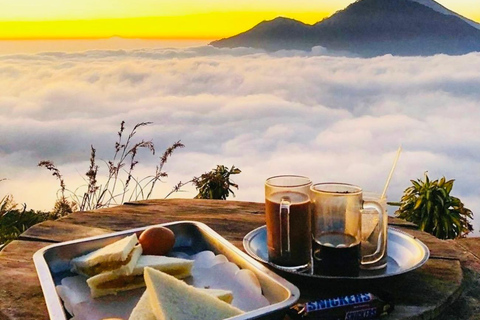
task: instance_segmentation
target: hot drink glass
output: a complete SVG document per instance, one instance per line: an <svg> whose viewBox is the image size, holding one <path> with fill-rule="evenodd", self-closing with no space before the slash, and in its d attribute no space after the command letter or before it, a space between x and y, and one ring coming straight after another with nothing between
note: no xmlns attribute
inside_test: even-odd
<svg viewBox="0 0 480 320"><path fill-rule="evenodd" d="M295 270L304 269L310 267L311 257L311 206L309 194L312 183L307 177L291 175L274 176L266 180L265 187L265 206L267 233L267 242L269 261L278 266Z"/></svg>
<svg viewBox="0 0 480 320"><path fill-rule="evenodd" d="M383 213L380 217L376 210L371 208L365 208L362 215L362 232L361 253L364 261L361 265L361 269L372 270L378 270L386 267L388 258L387 251L388 225L387 198L378 193L370 192L363 192L363 199L367 201L374 201L379 203L382 209ZM378 257L382 257L379 260Z"/></svg>
<svg viewBox="0 0 480 320"><path fill-rule="evenodd" d="M312 220L312 240L313 273L330 276L345 276L354 277L358 276L361 264L377 262L381 257L361 256L361 242L362 214L364 209L373 209L383 220L383 211L379 203L374 201L364 201L362 197L362 189L358 186L342 183L320 183L311 186L311 200L313 205Z"/></svg>

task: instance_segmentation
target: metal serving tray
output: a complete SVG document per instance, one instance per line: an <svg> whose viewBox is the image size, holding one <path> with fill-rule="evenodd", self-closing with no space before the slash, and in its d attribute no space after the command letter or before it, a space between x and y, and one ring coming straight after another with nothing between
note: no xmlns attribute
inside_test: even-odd
<svg viewBox="0 0 480 320"><path fill-rule="evenodd" d="M217 254L223 254L232 262L242 269L249 269L255 273L261 285L263 294L270 302L269 306L254 310L229 319L235 320L246 319L277 319L283 316L288 308L296 302L300 296L299 289L244 253L203 223L190 221L181 221L157 225L170 228L176 234L176 239L174 247L174 251L182 251L190 255L205 250L210 250ZM129 230L50 245L37 251L33 257L37 272L44 295L50 318L54 320L65 320L69 317L57 292L55 286L61 283L62 278L74 275L69 271L69 263L72 258L97 249L131 234L141 232L150 226Z"/></svg>
<svg viewBox="0 0 480 320"><path fill-rule="evenodd" d="M253 230L244 237L243 245L247 253L257 260L269 265L277 269L287 273L291 273L305 278L330 279L345 279L352 280L379 279L392 277L412 271L420 267L427 262L430 254L427 246L419 240L408 234L392 227L388 228L387 264L386 268L375 270L360 270L358 277L352 277L330 276L319 274L313 274L308 270L299 272L277 266L268 261L268 253L266 241L267 236L266 231L266 225Z"/></svg>

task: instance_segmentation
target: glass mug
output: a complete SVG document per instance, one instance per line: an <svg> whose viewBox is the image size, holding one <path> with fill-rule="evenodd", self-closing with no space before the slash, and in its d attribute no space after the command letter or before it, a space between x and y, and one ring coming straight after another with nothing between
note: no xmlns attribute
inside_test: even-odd
<svg viewBox="0 0 480 320"><path fill-rule="evenodd" d="M283 175L268 178L265 183L265 208L267 232L267 242L269 261L275 265L295 270L306 268L310 266L311 258L311 206L309 194L312 183L309 178L301 176L289 175Z"/></svg>
<svg viewBox="0 0 480 320"><path fill-rule="evenodd" d="M372 192L363 192L363 199L367 201L374 201L379 203L383 211L383 215L379 217L375 209L369 208L365 208L362 215L362 237L361 252L362 256L369 256L371 262L362 264L360 268L370 270L378 270L386 267L388 258L387 249L388 227L388 223L387 200L386 196L382 197L381 194ZM373 261L378 256L382 257L377 261Z"/></svg>
<svg viewBox="0 0 480 320"><path fill-rule="evenodd" d="M384 211L379 203L375 201L364 201L362 195L362 189L357 186L341 183L320 183L311 186L311 200L313 204L312 221L312 240L313 272L319 274L330 276L348 276L355 277L359 275L360 266L367 265L378 261L383 257L379 252L363 256L361 252L362 230L362 216L364 209L375 210L379 220L383 220Z"/></svg>

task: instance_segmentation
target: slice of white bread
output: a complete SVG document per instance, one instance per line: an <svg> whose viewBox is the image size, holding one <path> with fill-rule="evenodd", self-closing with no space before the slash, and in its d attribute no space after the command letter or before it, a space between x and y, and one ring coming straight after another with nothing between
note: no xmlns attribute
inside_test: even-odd
<svg viewBox="0 0 480 320"><path fill-rule="evenodd" d="M185 278L191 275L191 271L194 261L194 260L172 257L165 256L147 255L142 255L138 261L132 273L135 274L144 274L144 267L150 267L161 271L171 275L179 279Z"/></svg>
<svg viewBox="0 0 480 320"><path fill-rule="evenodd" d="M106 272L96 275L87 279L87 283L90 288L92 298L94 298L106 295L115 294L121 291L131 290L145 286L143 273L146 266L150 267L172 275L178 278L184 278L190 276L194 260L184 259L164 256L142 255L138 260L136 265L130 274L119 273L114 271Z"/></svg>
<svg viewBox="0 0 480 320"><path fill-rule="evenodd" d="M150 306L150 301L149 299L147 289L142 295L136 306L134 308L128 320L156 320L155 314L153 312Z"/></svg>
<svg viewBox="0 0 480 320"><path fill-rule="evenodd" d="M219 289L203 288L198 288L198 290L202 291L210 295L214 296L219 299L225 302L230 304L233 300L233 296L232 291Z"/></svg>
<svg viewBox="0 0 480 320"><path fill-rule="evenodd" d="M143 294L135 307L132 312L128 320L156 320L155 314L153 313L148 296L148 291L146 290ZM218 289L198 289L217 298L223 301L228 300L227 303L229 303L233 300L233 296L231 291Z"/></svg>
<svg viewBox="0 0 480 320"><path fill-rule="evenodd" d="M220 320L243 314L243 311L225 302L194 287L188 285L184 282L174 277L162 272L146 266L144 274L150 305L157 320L169 320L173 319L178 320L206 319L213 320Z"/></svg>
<svg viewBox="0 0 480 320"><path fill-rule="evenodd" d="M138 259L142 252L142 247L137 245L138 241L136 234L131 235L99 249L71 260L72 272L84 275L88 277L108 271L116 270L116 272L122 273L131 273L136 264Z"/></svg>

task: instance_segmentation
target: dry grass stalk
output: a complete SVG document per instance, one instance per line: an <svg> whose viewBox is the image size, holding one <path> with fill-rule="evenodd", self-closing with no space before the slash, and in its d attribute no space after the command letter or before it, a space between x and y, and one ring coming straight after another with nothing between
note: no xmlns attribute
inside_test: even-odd
<svg viewBox="0 0 480 320"><path fill-rule="evenodd" d="M82 193L78 191L83 187L80 187L73 191L68 190L71 194L74 203L80 204L78 209L82 211L93 210L104 207L121 204L127 201L148 199L152 195L156 182L168 176L163 167L176 149L185 146L179 141L175 142L172 146L168 147L160 158L160 163L156 167L155 174L141 179L134 177L134 171L139 162L137 157L141 149L146 149L155 156L155 147L153 142L142 140L138 142L133 141L138 129L151 124L151 122L143 122L136 124L128 136L124 140L125 122L122 120L118 134L118 139L115 143L114 148L115 151L112 160L105 161L108 171L108 175L104 184L99 184L98 180L98 173L99 167L96 163L96 149L91 145L90 162L89 168L86 174L86 191ZM41 161L38 165L44 167L51 171L54 176L60 181L62 199L64 199L66 190L64 180L59 171L51 161Z"/></svg>

